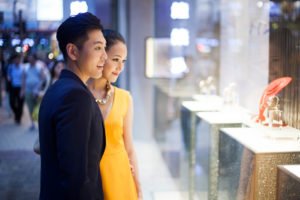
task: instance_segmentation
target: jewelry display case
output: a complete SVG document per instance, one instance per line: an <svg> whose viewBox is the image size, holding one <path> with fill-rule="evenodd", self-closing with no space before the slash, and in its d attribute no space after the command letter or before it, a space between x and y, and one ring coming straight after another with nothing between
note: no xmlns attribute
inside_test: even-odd
<svg viewBox="0 0 300 200"><path fill-rule="evenodd" d="M300 165L280 165L279 167L278 165L277 184L277 200L293 200L300 199Z"/></svg>
<svg viewBox="0 0 300 200"><path fill-rule="evenodd" d="M277 180L277 165L300 164L300 146L297 137L300 130L289 127L285 127L281 129L277 129L266 127L259 127L257 128L225 128L220 130L219 141L219 156L218 199L227 200L237 199L240 200L245 199L266 200L276 200Z"/></svg>
<svg viewBox="0 0 300 200"><path fill-rule="evenodd" d="M243 127L243 119L242 112L233 111L231 112L227 111L227 112L221 111L223 112L200 112L196 115L198 123L196 127L195 134L191 135L190 166L190 194L195 197L201 199L217 199L218 174L219 146L219 129L226 127Z"/></svg>
<svg viewBox="0 0 300 200"><path fill-rule="evenodd" d="M172 86L170 82L165 81L158 82L154 87L154 100L155 98L154 107L154 136L157 141L165 141L165 135L166 131L170 128L172 121L179 118L180 114L180 106L183 101L192 99L192 97L195 93L194 89L186 90L178 86Z"/></svg>
<svg viewBox="0 0 300 200"><path fill-rule="evenodd" d="M197 122L196 123L196 118L195 114L198 112L214 112L218 111L222 109L222 98L218 96L214 95L194 95L193 98L197 101L183 101L181 104L181 126L184 143L186 150L190 150L190 136L194 130Z"/></svg>
<svg viewBox="0 0 300 200"><path fill-rule="evenodd" d="M182 162L180 164L181 173L180 182L180 188L183 188L185 190L189 190L189 194L190 196L194 193L191 189L191 184L194 184L190 177L191 177L193 173L190 169L191 165L190 161L191 159L191 149L194 153L194 146L192 149L191 142L191 135L195 135L196 125L199 121L196 115L199 112L215 112L222 109L222 98L218 96L214 95L196 95L198 101L183 101L181 104L180 119L181 129L181 133L184 153L181 153L181 157ZM194 94L193 98L196 96Z"/></svg>

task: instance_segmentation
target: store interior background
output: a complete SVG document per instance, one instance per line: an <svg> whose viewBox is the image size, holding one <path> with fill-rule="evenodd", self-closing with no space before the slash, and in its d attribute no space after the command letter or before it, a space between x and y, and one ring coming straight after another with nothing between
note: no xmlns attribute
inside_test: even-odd
<svg viewBox="0 0 300 200"><path fill-rule="evenodd" d="M134 110L135 114L133 128L134 139L139 147L149 143L157 147L163 160L174 183L160 187L161 191L188 191L188 175L184 168L179 167L187 158L181 158L182 151L187 153L183 143L182 132L186 131L182 125L181 106L182 101L191 99L193 95L200 94L199 82L213 76L214 88L210 93L224 97L224 91L234 82L237 93L234 99L234 103L246 109L253 115L258 113L260 99L264 89L274 79L288 75L294 79L279 95L280 99L280 107L284 115L283 119L290 126L300 130L300 57L299 53L300 25L300 1L270 0L131 0L85 0L88 10L100 18L105 28L115 29L121 32L126 39L129 51L125 68L118 81L119 86L130 91L134 101ZM14 32L20 28L19 10L22 10L22 20L26 25L25 36L39 42L41 47L33 47L42 54L49 55L55 45L52 41L54 33L60 22L70 16L70 12L72 0L0 0L0 10L2 18L0 26L1 44L0 51L4 52L4 47L14 51L17 46L5 45L8 41L21 36ZM61 5L62 11L54 17L61 18L53 20L43 19L45 10L39 10L42 1L44 5ZM177 62L172 62L170 58L178 58ZM153 43L146 45L149 37ZM139 154L140 160L144 161L143 155ZM188 4L187 15L183 14ZM150 147L147 155L151 154ZM160 66L163 62L167 66ZM175 72L170 70L174 66ZM161 174L154 174L158 176L165 176ZM42 20L37 20L39 15ZM42 45L42 41L48 41Z"/></svg>

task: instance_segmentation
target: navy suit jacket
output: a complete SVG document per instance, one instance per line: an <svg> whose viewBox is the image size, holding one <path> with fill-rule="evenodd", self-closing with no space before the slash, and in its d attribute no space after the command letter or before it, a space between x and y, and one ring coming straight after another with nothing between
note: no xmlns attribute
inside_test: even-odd
<svg viewBox="0 0 300 200"><path fill-rule="evenodd" d="M79 77L69 70L63 70L59 79L49 88L44 97L41 104L39 114L39 132L41 159L41 177L40 200L95 200L104 199L103 195L102 184L99 166L100 161L105 149L105 133L102 115L98 106L89 90Z"/></svg>

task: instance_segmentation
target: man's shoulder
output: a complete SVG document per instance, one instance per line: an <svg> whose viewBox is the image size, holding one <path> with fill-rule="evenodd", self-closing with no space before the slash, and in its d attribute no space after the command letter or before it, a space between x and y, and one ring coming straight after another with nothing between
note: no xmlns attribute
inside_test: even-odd
<svg viewBox="0 0 300 200"><path fill-rule="evenodd" d="M92 109L92 98L88 90L83 87L76 85L76 83L70 84L69 84L68 80L67 82L59 80L58 80L49 88L45 95L43 99L42 106L45 110L51 110L51 113L54 114L59 110L64 109L62 110L69 109L80 109L80 107L84 107L87 111L91 111Z"/></svg>
<svg viewBox="0 0 300 200"><path fill-rule="evenodd" d="M49 89L49 95L51 96L53 95L57 97L55 98L62 97L75 96L79 98L79 99L84 98L90 97L90 94L87 88L83 87L82 84L81 84L74 80L70 79L58 79Z"/></svg>

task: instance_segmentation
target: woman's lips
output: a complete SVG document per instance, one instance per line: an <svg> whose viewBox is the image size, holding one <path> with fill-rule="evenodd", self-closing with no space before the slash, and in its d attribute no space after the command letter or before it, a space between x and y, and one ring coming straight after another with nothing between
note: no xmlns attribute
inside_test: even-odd
<svg viewBox="0 0 300 200"><path fill-rule="evenodd" d="M118 76L120 74L113 72L112 74L116 76Z"/></svg>

